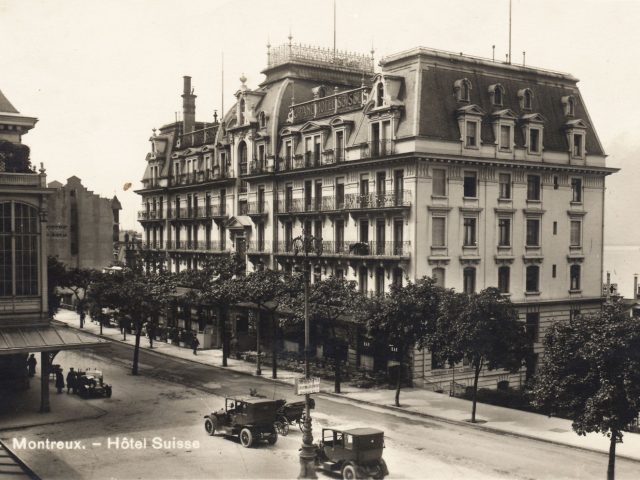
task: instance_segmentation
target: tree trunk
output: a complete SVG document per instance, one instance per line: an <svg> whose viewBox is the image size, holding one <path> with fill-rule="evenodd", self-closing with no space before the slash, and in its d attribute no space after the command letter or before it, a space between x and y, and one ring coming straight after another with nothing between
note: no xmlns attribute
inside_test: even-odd
<svg viewBox="0 0 640 480"><path fill-rule="evenodd" d="M277 316L274 314L272 314L272 373L272 378L275 379L277 378L277 349L278 351L277 344Z"/></svg>
<svg viewBox="0 0 640 480"><path fill-rule="evenodd" d="M614 480L615 476L615 458L616 452L617 434L617 430L612 430L611 435L609 453L608 467L607 472L607 480Z"/></svg>
<svg viewBox="0 0 640 480"><path fill-rule="evenodd" d="M261 337L260 339L260 334L261 312L259 306L256 315L256 350L257 354L256 361L256 375L262 375L261 369L260 346Z"/></svg>
<svg viewBox="0 0 640 480"><path fill-rule="evenodd" d="M477 396L477 392L479 376L482 366L482 362L478 362L475 366L473 390L472 401L472 413L471 422L474 423L476 422L476 414Z"/></svg>
<svg viewBox="0 0 640 480"><path fill-rule="evenodd" d="M337 393L341 393L341 359L336 357L335 360L335 375L334 392Z"/></svg>
<svg viewBox="0 0 640 480"><path fill-rule="evenodd" d="M228 345L226 323L226 308L220 308L220 325L222 348L222 367L228 367L227 361L228 355Z"/></svg>
<svg viewBox="0 0 640 480"><path fill-rule="evenodd" d="M140 345L141 327L141 323L136 323L135 341L132 370L132 375L138 375L138 369L139 355Z"/></svg>
<svg viewBox="0 0 640 480"><path fill-rule="evenodd" d="M404 359L403 354L404 356L404 349L400 347L398 348L399 362L397 376L396 388L395 401L395 406L400 408L400 403L399 401L402 382L403 363Z"/></svg>

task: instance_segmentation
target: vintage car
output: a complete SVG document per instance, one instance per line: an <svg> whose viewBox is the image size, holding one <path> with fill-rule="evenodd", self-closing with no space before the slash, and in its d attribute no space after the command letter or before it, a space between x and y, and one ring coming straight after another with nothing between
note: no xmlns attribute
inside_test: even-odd
<svg viewBox="0 0 640 480"><path fill-rule="evenodd" d="M324 428L322 432L322 438L316 449L316 463L317 469L335 473L341 473L343 479L351 479L368 478L381 479L389 474L386 464L382 457L384 446L384 432L373 428L354 428L346 429Z"/></svg>
<svg viewBox="0 0 640 480"><path fill-rule="evenodd" d="M205 416L205 430L210 435L217 433L230 436L238 436L241 444L245 447L250 447L260 440L265 440L272 445L277 442L278 434L274 425L277 411L280 405L280 401L261 398L253 396L243 396L241 397L226 397L224 408Z"/></svg>
<svg viewBox="0 0 640 480"><path fill-rule="evenodd" d="M77 394L83 398L94 398L103 397L110 398L112 395L112 386L103 382L103 373L98 370L88 370L86 371L78 371L76 378L76 385L75 390Z"/></svg>

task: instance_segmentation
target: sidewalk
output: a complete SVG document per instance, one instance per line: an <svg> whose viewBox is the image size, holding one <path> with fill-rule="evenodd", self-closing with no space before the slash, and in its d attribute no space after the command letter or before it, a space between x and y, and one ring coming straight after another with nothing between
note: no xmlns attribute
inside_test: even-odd
<svg viewBox="0 0 640 480"><path fill-rule="evenodd" d="M522 411L478 403L477 419L486 422L474 425L467 422L471 412L471 402L422 389L403 389L400 396L401 408L394 407L395 390L383 389L359 389L343 383L341 395L333 393L333 383L322 380L321 385L321 392L327 395L396 411L435 418L466 426L504 434L508 434L595 451L608 454L609 438L599 434L592 434L582 437L572 431L571 421ZM199 350L197 356L189 349L154 341L153 352L204 364L219 368L222 359L221 350ZM617 445L617 456L640 461L640 434L625 433L622 444ZM255 375L255 364L229 358L227 369L250 375ZM60 310L54 319L71 327L79 328L79 319L77 313L67 310ZM135 335L127 335L126 343L118 329L104 327L102 337L123 343L134 345ZM300 377L299 373L278 369L278 381L293 384L295 378ZM83 329L88 333L99 334L99 326L87 320ZM264 379L270 379L270 367L266 366L262 368ZM148 339L141 338L141 348L148 350L149 344Z"/></svg>

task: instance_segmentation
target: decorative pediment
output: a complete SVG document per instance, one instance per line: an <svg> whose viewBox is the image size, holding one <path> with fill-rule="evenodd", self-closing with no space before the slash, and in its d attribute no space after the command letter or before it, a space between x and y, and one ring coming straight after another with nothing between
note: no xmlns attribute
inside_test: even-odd
<svg viewBox="0 0 640 480"><path fill-rule="evenodd" d="M544 259L544 257L536 255L523 255L523 263L529 265L533 265L542 264Z"/></svg>
<svg viewBox="0 0 640 480"><path fill-rule="evenodd" d="M494 256L496 265L505 266L510 265L514 262L514 257L512 256L506 256L496 255L495 258Z"/></svg>
<svg viewBox="0 0 640 480"><path fill-rule="evenodd" d="M300 133L308 133L325 130L329 130L331 128L329 122L312 121L308 121L299 129Z"/></svg>
<svg viewBox="0 0 640 480"><path fill-rule="evenodd" d="M460 256L459 261L460 259L460 264L463 266L474 266L479 265L481 261L481 257L477 256Z"/></svg>
<svg viewBox="0 0 640 480"><path fill-rule="evenodd" d="M389 75L384 73L380 73L374 76L371 93L369 100L373 100L374 108L391 108L404 106L404 102L400 98L402 87L404 82L404 78L400 76Z"/></svg>
<svg viewBox="0 0 640 480"><path fill-rule="evenodd" d="M280 132L280 136L282 137L293 136L298 135L300 132L300 127L296 127L290 126L292 127L287 127L283 128Z"/></svg>
<svg viewBox="0 0 640 480"><path fill-rule="evenodd" d="M353 120L344 119L343 117L333 117L329 123L331 127L349 126L349 127L353 126L354 122Z"/></svg>
<svg viewBox="0 0 640 480"><path fill-rule="evenodd" d="M588 127L586 123L583 120L579 119L571 119L573 120L568 120L564 125L565 130L566 129L587 129Z"/></svg>
<svg viewBox="0 0 640 480"><path fill-rule="evenodd" d="M224 226L229 230L239 230L250 229L252 225L252 222L249 216L239 215L241 216L234 216L230 218L224 222Z"/></svg>
<svg viewBox="0 0 640 480"><path fill-rule="evenodd" d="M508 109L503 109L495 111L491 114L494 119L498 119L511 120L516 121L518 118L517 114L510 109L506 108Z"/></svg>
<svg viewBox="0 0 640 480"><path fill-rule="evenodd" d="M456 112L458 116L484 116L485 114L484 110L474 103L470 105L465 105L462 107L458 108Z"/></svg>
<svg viewBox="0 0 640 480"><path fill-rule="evenodd" d="M520 121L524 123L546 123L546 121L545 117L538 113L528 113L530 114L525 114L520 117Z"/></svg>

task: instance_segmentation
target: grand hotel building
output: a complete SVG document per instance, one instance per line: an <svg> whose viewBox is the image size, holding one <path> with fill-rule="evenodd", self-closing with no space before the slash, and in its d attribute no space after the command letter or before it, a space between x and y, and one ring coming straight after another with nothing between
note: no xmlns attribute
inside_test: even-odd
<svg viewBox="0 0 640 480"><path fill-rule="evenodd" d="M305 228L323 239L323 253L313 259L313 279L334 275L357 281L361 290L373 295L388 291L390 284L430 276L446 287L472 293L493 285L512 298L539 352L543 335L548 324L600 306L601 298L605 177L616 170L606 167L604 152L572 75L417 47L382 59L375 74L371 57L289 44L270 49L262 83L252 90L242 77L236 103L219 121L195 122L195 96L188 76L184 80L184 120L163 126L153 134L141 191L143 207L138 216L144 228L148 259L154 257L174 271L196 267L205 257L233 250L246 255L248 268L291 269L294 262L292 240ZM472 373L462 364L453 371L436 364L428 352L414 352L412 377L439 388L453 377L464 384ZM366 369L376 363L363 341L348 358ZM502 372L488 372L482 381L489 386L511 378Z"/></svg>

